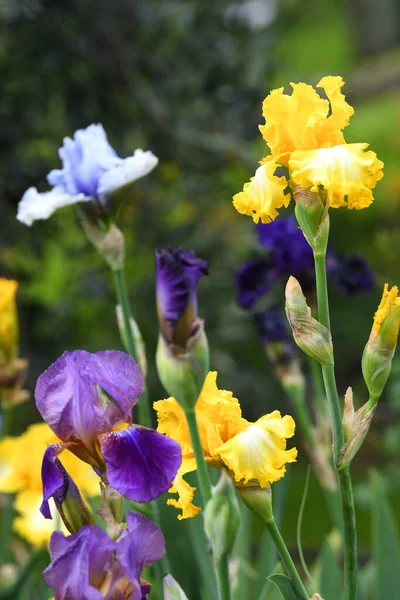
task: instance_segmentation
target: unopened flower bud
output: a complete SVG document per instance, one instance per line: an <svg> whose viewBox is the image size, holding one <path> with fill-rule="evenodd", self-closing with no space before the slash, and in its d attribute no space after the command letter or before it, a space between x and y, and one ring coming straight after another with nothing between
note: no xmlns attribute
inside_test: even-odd
<svg viewBox="0 0 400 600"><path fill-rule="evenodd" d="M223 472L217 485L213 490L213 494L211 499L207 504L205 510L204 521L205 531L211 542L213 550L213 554L216 561L231 554L240 526L240 509L236 494L231 478Z"/></svg>
<svg viewBox="0 0 400 600"><path fill-rule="evenodd" d="M359 450L362 445L367 434L374 414L376 406L371 408L368 403L364 404L356 413L354 410L352 389L349 387L346 392L344 405L343 424L345 443L342 449L341 456L338 467L338 471L349 466L352 460Z"/></svg>
<svg viewBox="0 0 400 600"><path fill-rule="evenodd" d="M209 355L207 339L204 330L204 323L197 315L197 298L196 287L198 279L208 272L207 262L198 258L193 251L176 247L169 250L157 250L156 255L157 279L157 310L160 329L160 333L156 359L159 376L166 390L182 404L188 407L193 406L202 388L209 365Z"/></svg>
<svg viewBox="0 0 400 600"><path fill-rule="evenodd" d="M291 186L295 203L295 213L297 220L304 235L314 252L324 254L326 251L329 234L329 220L327 194L323 191L313 192L308 189L303 188L291 181Z"/></svg>
<svg viewBox="0 0 400 600"><path fill-rule="evenodd" d="M95 247L113 271L117 271L123 269L125 257L124 242L124 236L121 230L115 224L107 225L105 223L92 221L84 217L80 221L88 239Z"/></svg>
<svg viewBox="0 0 400 600"><path fill-rule="evenodd" d="M400 299L398 296L398 287L394 286L390 291L387 284L385 284L381 302L374 316L374 320L373 325L369 339L365 347L362 360L362 369L365 382L374 403L377 401L382 393L390 373L392 361L396 348L400 325Z"/></svg>
<svg viewBox="0 0 400 600"><path fill-rule="evenodd" d="M331 335L328 329L311 316L311 311L307 304L300 285L295 278L291 276L288 281L285 292L286 300L286 305L285 305L287 317L292 329L294 339L296 343L306 354L320 362L322 365L333 364L333 351Z"/></svg>
<svg viewBox="0 0 400 600"><path fill-rule="evenodd" d="M270 487L262 488L258 486L250 485L237 487L239 494L245 505L265 523L269 523L273 521L272 496Z"/></svg>
<svg viewBox="0 0 400 600"><path fill-rule="evenodd" d="M66 527L70 533L75 533L82 527L86 525L90 525L94 523L93 515L90 507L81 495L74 483L66 490L64 499L60 502L55 495L54 499L57 509Z"/></svg>
<svg viewBox="0 0 400 600"><path fill-rule="evenodd" d="M178 583L173 577L172 575L168 574L163 577L163 600L188 600L186 595Z"/></svg>

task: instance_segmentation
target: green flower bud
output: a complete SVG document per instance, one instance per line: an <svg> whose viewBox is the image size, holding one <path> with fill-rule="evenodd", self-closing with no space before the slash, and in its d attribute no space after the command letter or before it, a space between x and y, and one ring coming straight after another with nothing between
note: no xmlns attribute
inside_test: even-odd
<svg viewBox="0 0 400 600"><path fill-rule="evenodd" d="M188 600L186 595L176 580L170 574L166 574L163 579L163 600Z"/></svg>
<svg viewBox="0 0 400 600"><path fill-rule="evenodd" d="M75 533L82 527L86 525L90 525L94 523L93 515L90 507L80 494L76 486L71 482L66 483L66 489L63 490L63 497L61 501L55 495L54 499L56 507L66 527L70 533Z"/></svg>
<svg viewBox="0 0 400 600"><path fill-rule="evenodd" d="M371 397L370 406L377 402L384 388L390 373L392 360L395 352L400 325L400 299L398 296L398 289L395 285L390 291L387 283L385 285L381 302L374 316L374 322L369 339L365 347L362 359L362 370L365 382Z"/></svg>
<svg viewBox="0 0 400 600"><path fill-rule="evenodd" d="M322 365L333 364L333 349L330 331L323 325L311 316L311 311L307 304L300 285L295 278L291 276L288 281L285 292L286 300L286 312L289 323L292 329L294 339L296 343L306 354L320 362Z"/></svg>
<svg viewBox="0 0 400 600"><path fill-rule="evenodd" d="M240 526L240 508L231 478L223 472L217 485L213 490L213 494L211 499L207 504L205 509L204 520L205 531L211 542L214 557L216 562L223 557L231 554Z"/></svg>
<svg viewBox="0 0 400 600"><path fill-rule="evenodd" d="M375 412L376 406L371 408L368 402L356 412L354 410L352 389L349 387L346 392L344 405L343 420L343 425L345 440L341 453L341 457L338 466L338 470L346 468L351 462L361 447L368 432L373 416Z"/></svg>
<svg viewBox="0 0 400 600"><path fill-rule="evenodd" d="M302 231L309 244L315 253L325 254L327 246L329 234L329 217L328 210L329 206L326 192L321 190L317 192L312 192L308 189L302 188L293 182L291 182L292 191L295 202L295 215Z"/></svg>
<svg viewBox="0 0 400 600"><path fill-rule="evenodd" d="M157 348L156 359L158 374L163 385L169 394L175 398L184 408L193 408L201 391L204 381L209 369L209 352L207 339L202 323L185 351L180 354L174 353L164 338L162 334L160 334Z"/></svg>

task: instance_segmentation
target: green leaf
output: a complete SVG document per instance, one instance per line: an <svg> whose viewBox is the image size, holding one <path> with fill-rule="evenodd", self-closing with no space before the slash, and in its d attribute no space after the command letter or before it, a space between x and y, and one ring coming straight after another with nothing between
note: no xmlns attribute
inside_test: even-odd
<svg viewBox="0 0 400 600"><path fill-rule="evenodd" d="M279 590L283 599L286 600L308 600L303 594L299 592L292 582L287 576L279 574L274 574L268 578Z"/></svg>
<svg viewBox="0 0 400 600"><path fill-rule="evenodd" d="M318 590L321 596L326 600L343 600L343 588L341 572L336 556L329 541L326 539L321 553L320 562L320 590Z"/></svg>
<svg viewBox="0 0 400 600"><path fill-rule="evenodd" d="M381 477L375 472L371 475L373 494L372 524L373 542L373 551L376 568L376 588L374 596L375 600L386 600L393 597L393 590L400 590L400 545L396 522L391 508L385 493Z"/></svg>

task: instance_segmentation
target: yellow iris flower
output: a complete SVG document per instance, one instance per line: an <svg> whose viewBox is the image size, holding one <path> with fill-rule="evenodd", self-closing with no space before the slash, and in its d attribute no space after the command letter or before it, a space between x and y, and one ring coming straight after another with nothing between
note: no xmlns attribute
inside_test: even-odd
<svg viewBox="0 0 400 600"><path fill-rule="evenodd" d="M208 464L226 470L232 478L236 486L242 486L252 482L264 488L284 476L286 463L296 461L297 449L286 450L286 439L294 435L295 423L291 416L282 417L278 410L263 416L254 423L249 422L243 418L238 400L229 391L219 390L216 383L217 372L209 372L196 405L196 416L205 459ZM159 432L164 433L179 443L182 451L182 463L170 492L178 494L179 498L167 500L169 504L183 511L179 519L194 517L201 510L192 503L195 489L184 480L183 476L196 469L196 462L184 413L181 407L174 398L154 402L154 408L157 412Z"/></svg>
<svg viewBox="0 0 400 600"><path fill-rule="evenodd" d="M287 205L289 200L284 191L283 178L275 177L275 169L278 165L288 167L290 179L300 187L317 191L319 186L323 186L328 193L330 205L334 208L345 205L350 209L360 209L369 206L373 200L372 190L383 175L382 170L383 164L372 151L365 152L368 144L346 144L342 131L348 124L354 110L346 101L341 89L344 84L342 77L326 76L316 86L324 90L327 99L321 98L313 87L304 83L292 84L293 92L290 96L283 93L283 88L272 91L263 103L263 115L266 121L265 125L260 126L260 130L271 152L271 156L260 162L270 165L268 169L264 168L261 179L260 167L251 181L245 184L243 191L235 195L233 202L236 209L243 214L251 215L256 223L260 220L265 224L276 218L278 213L276 209Z"/></svg>
<svg viewBox="0 0 400 600"><path fill-rule="evenodd" d="M17 313L15 297L18 286L17 281L0 278L0 361L4 361L5 363L9 363L15 355L17 346L18 336L18 328Z"/></svg>
<svg viewBox="0 0 400 600"><path fill-rule="evenodd" d="M44 453L48 445L59 441L46 423L38 423L30 426L25 433L18 437L7 437L0 442L0 492L5 493L16 494L14 507L18 514L13 523L14 530L36 547L46 546L53 531L58 528L63 528L56 516L56 510L54 506L52 520L45 519L39 511L42 500L41 466ZM89 497L93 497L100 494L99 479L89 465L83 462L66 449L59 457L62 463L82 493Z"/></svg>

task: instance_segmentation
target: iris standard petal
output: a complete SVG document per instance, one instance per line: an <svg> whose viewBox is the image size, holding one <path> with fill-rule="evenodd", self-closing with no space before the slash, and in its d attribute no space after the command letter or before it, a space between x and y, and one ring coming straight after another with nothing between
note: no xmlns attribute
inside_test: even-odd
<svg viewBox="0 0 400 600"><path fill-rule="evenodd" d="M369 206L373 200L372 190L376 184L383 176L382 170L383 164L372 151L364 152L368 145L363 143L338 145L331 148L321 148L314 150L300 150L292 153L289 164L292 180L303 188L309 188L313 191L318 191L318 186L322 186L327 190L331 207L335 208L347 205L349 209L361 209Z"/></svg>
<svg viewBox="0 0 400 600"><path fill-rule="evenodd" d="M140 149L136 149L133 156L121 160L119 164L107 171L100 177L98 187L97 193L100 198L109 196L117 190L150 173L158 164L159 160L151 151L144 151Z"/></svg>
<svg viewBox="0 0 400 600"><path fill-rule="evenodd" d="M135 362L126 354L117 351L103 352L94 355L84 351L66 352L39 377L35 392L36 404L41 415L60 439L65 442L70 441L81 443L96 457L96 439L99 434L111 431L114 425L131 420L131 409L137 400L137 395L142 391L143 377ZM99 388L109 390L111 395L118 396L114 399L109 399Z"/></svg>
<svg viewBox="0 0 400 600"><path fill-rule="evenodd" d="M111 432L100 437L101 452L105 461L107 478L111 486L129 499L139 502L149 502L168 490L171 486L182 460L180 445L173 440L151 429L139 426L134 426L127 429Z"/></svg>
<svg viewBox="0 0 400 600"><path fill-rule="evenodd" d="M280 177L273 175L278 165L274 160L268 160L257 169L254 177L250 179L250 182L244 184L243 191L237 194L233 198L233 204L238 212L252 217L254 222L268 223L275 219L278 215L278 208L287 207L290 201L290 195L283 192L287 186L287 181L284 176Z"/></svg>
<svg viewBox="0 0 400 600"><path fill-rule="evenodd" d="M84 526L79 532L65 538L59 531L53 534L50 543L50 554L53 561L43 574L46 583L54 589L56 600L103 600L104 596L99 590L106 577L112 555L117 543L110 539L106 533L96 526Z"/></svg>
<svg viewBox="0 0 400 600"><path fill-rule="evenodd" d="M18 206L17 219L26 225L31 226L37 220L47 220L57 209L80 202L86 202L93 199L87 196L82 193L70 194L66 192L61 188L57 186L48 192L41 193L34 187L29 188L24 194Z"/></svg>
<svg viewBox="0 0 400 600"><path fill-rule="evenodd" d="M164 537L159 528L143 515L138 513L129 512L127 518L128 530L119 538L116 551L117 559L124 568L130 580L140 580L140 575L144 568L152 564L163 557L165 553L165 542Z"/></svg>

